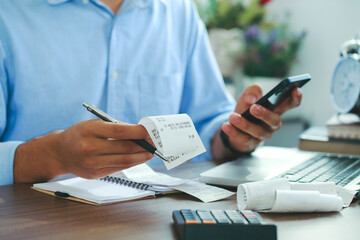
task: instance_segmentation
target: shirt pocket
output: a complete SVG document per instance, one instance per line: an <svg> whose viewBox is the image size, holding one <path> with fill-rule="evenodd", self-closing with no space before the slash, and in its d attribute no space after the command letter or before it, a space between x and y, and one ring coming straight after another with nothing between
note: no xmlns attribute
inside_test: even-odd
<svg viewBox="0 0 360 240"><path fill-rule="evenodd" d="M139 87L140 91L140 113L141 117L163 115L178 114L180 109L182 95L184 82L182 73L172 73L174 74L162 75L139 75L138 80Z"/></svg>

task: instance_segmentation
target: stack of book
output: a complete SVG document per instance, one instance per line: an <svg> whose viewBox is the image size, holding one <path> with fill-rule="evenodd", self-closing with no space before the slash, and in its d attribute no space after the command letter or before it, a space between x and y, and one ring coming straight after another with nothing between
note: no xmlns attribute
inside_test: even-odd
<svg viewBox="0 0 360 240"><path fill-rule="evenodd" d="M348 113L350 114L345 114L337 115L333 116L326 124L327 126L328 134L329 138L336 139L351 140L349 141L355 140L360 141L360 117L359 115Z"/></svg>
<svg viewBox="0 0 360 240"><path fill-rule="evenodd" d="M327 121L326 126L320 126L312 127L308 129L300 135L300 138L298 148L302 150L333 153L344 154L360 155L360 116L355 114L344 114L340 115L336 115Z"/></svg>

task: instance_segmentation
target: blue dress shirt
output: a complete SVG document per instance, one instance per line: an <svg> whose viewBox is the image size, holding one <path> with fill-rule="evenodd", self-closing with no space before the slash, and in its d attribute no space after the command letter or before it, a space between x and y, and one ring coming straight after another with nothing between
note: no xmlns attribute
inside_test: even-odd
<svg viewBox="0 0 360 240"><path fill-rule="evenodd" d="M13 162L16 149L21 143L55 130L66 129L77 122L95 117L82 107L83 101L96 105L118 120L130 123L136 123L144 116L186 113L191 117L208 151L197 159L211 159L210 141L216 131L234 109L234 100L226 93L221 75L209 45L206 30L190 0L125 0L116 16L108 7L98 0L0 0L0 185L13 183Z"/></svg>

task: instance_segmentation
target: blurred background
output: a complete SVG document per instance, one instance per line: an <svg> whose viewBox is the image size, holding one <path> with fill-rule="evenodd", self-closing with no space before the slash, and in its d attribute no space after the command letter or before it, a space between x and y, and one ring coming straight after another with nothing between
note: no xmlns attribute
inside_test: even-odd
<svg viewBox="0 0 360 240"><path fill-rule="evenodd" d="M266 145L294 147L298 144L298 135L309 126L324 125L329 118L336 113L335 109L332 105L330 94L331 79L336 66L340 59L340 47L346 41L354 38L360 32L359 19L360 1L356 0L263 0L195 0L200 15L207 27L211 44L230 93L237 98L246 86L256 82L263 86L265 93L282 79L288 76L306 73L311 73L312 79L303 89L303 100L300 107L285 114L283 120L283 127Z"/></svg>

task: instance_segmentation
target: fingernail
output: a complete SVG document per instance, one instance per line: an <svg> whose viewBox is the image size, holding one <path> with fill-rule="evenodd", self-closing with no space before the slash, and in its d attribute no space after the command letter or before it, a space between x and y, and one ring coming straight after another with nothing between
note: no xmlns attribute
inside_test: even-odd
<svg viewBox="0 0 360 240"><path fill-rule="evenodd" d="M253 109L253 113L256 115L260 115L262 113L263 109L260 107L256 105L254 105Z"/></svg>
<svg viewBox="0 0 360 240"><path fill-rule="evenodd" d="M248 95L246 98L246 101L250 104L254 104L255 103L257 99L256 96L252 95Z"/></svg>
<svg viewBox="0 0 360 240"><path fill-rule="evenodd" d="M239 124L240 122L240 117L236 115L231 115L230 117L230 121L235 124Z"/></svg>
<svg viewBox="0 0 360 240"><path fill-rule="evenodd" d="M223 129L225 133L230 133L231 131L231 126L228 124L227 124L223 126Z"/></svg>
<svg viewBox="0 0 360 240"><path fill-rule="evenodd" d="M302 94L302 92L300 88L297 88L296 96L297 95L299 98Z"/></svg>

